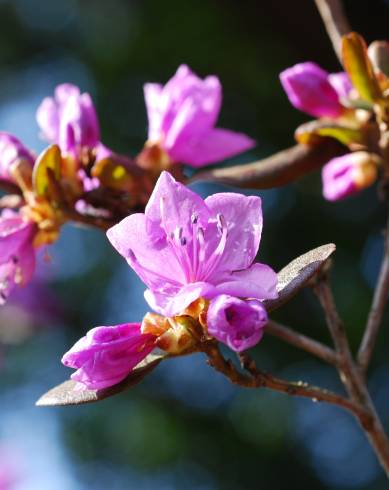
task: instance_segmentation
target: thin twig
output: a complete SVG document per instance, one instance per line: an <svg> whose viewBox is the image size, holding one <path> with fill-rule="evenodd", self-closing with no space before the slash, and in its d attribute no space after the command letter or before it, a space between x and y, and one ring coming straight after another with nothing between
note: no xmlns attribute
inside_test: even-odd
<svg viewBox="0 0 389 490"><path fill-rule="evenodd" d="M344 327L342 322L338 314L329 282L328 277L325 273L319 279L314 289L326 314L326 320L336 348L339 358L339 362L338 369L340 377L352 401L358 405L364 407L366 412L354 413L358 420L389 479L389 441L370 396L364 377L353 359Z"/></svg>
<svg viewBox="0 0 389 490"><path fill-rule="evenodd" d="M213 368L227 377L232 383L249 388L265 388L293 396L308 398L316 402L325 402L339 406L354 413L358 413L362 418L367 415L362 407L346 398L333 392L313 386L303 382L291 382L275 377L268 373L263 372L257 369L254 362L251 359L244 367L251 374L249 376L239 371L230 360L226 360L222 355L216 343L211 342L203 345L203 350L208 358L208 362Z"/></svg>
<svg viewBox="0 0 389 490"><path fill-rule="evenodd" d="M338 362L337 356L334 350L328 347L320 342L293 330L290 328L274 321L270 320L266 326L266 332L300 349L304 350L328 363L336 366Z"/></svg>
<svg viewBox="0 0 389 490"><path fill-rule="evenodd" d="M85 225L89 227L97 228L101 230L106 231L117 223L117 221L110 219L88 215L84 215L80 213L73 209L66 210L66 217L73 222L77 224Z"/></svg>
<svg viewBox="0 0 389 490"><path fill-rule="evenodd" d="M328 138L323 138L321 142L315 146L299 145L284 150L264 159L246 164L222 168L218 167L197 172L187 183L199 181L207 181L218 182L244 188L249 188L262 189L283 186L298 179L303 176L315 170L319 169L332 158L344 154L348 151L344 146L332 139Z"/></svg>
<svg viewBox="0 0 389 490"><path fill-rule="evenodd" d="M341 40L342 36L352 31L351 28L346 17L341 0L314 0L318 9L333 47L340 62L342 65L341 46Z"/></svg>
<svg viewBox="0 0 389 490"><path fill-rule="evenodd" d="M374 294L371 308L369 314L363 338L359 350L357 359L362 371L366 372L373 353L380 327L381 326L386 304L388 299L389 289L389 212L385 232L385 243L384 252L379 275Z"/></svg>

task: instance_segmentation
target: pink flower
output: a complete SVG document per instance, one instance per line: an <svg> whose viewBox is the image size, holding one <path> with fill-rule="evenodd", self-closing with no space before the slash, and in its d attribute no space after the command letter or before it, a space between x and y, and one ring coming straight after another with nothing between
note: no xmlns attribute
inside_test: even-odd
<svg viewBox="0 0 389 490"><path fill-rule="evenodd" d="M277 297L276 287L277 277L275 273L269 266L253 262L256 256L261 238L262 222L261 201L259 197L230 193L215 194L203 200L191 190L179 183L167 172L163 172L158 180L144 213L134 214L126 218L107 232L108 239L149 288L145 293L145 297L151 308L165 316L173 316L181 312L194 301L201 297L211 299L221 294L227 294L239 297L261 299Z"/></svg>
<svg viewBox="0 0 389 490"><path fill-rule="evenodd" d="M255 146L255 142L246 135L229 130L215 127L221 106L222 90L219 79L214 76L209 76L203 80L198 77L185 65L181 65L174 76L164 86L154 83L149 83L144 86L144 91L149 123L148 139L150 143L156 143L160 144L173 163L184 163L197 167L222 160L243 152Z"/></svg>
<svg viewBox="0 0 389 490"><path fill-rule="evenodd" d="M45 139L52 143L58 144L63 152L70 154L76 158L79 154L80 150L84 147L93 149L99 146L100 142L100 130L96 112L91 98L88 93L80 93L80 89L76 86L71 84L66 83L56 86L54 97L46 97L39 106L36 116L38 124Z"/></svg>
<svg viewBox="0 0 389 490"><path fill-rule="evenodd" d="M0 132L0 179L10 180L13 181L12 175L10 173L11 166L15 163L20 159L27 160L33 167L34 161L34 157L32 153L14 136L8 133L4 132Z"/></svg>
<svg viewBox="0 0 389 490"><path fill-rule="evenodd" d="M343 156L332 159L322 169L323 194L326 199L332 201L338 200L350 196L371 185L375 182L378 173L377 166L377 159L373 155L363 151L360 151L347 154Z"/></svg>
<svg viewBox="0 0 389 490"><path fill-rule="evenodd" d="M88 389L97 390L114 385L126 378L133 369L138 364L154 349L156 337L150 334L141 333L140 324L128 323L114 326L101 326L92 329L82 338L63 356L62 361L64 365L78 370L70 377Z"/></svg>
<svg viewBox="0 0 389 490"><path fill-rule="evenodd" d="M35 267L35 251L32 245L32 241L35 233L35 225L31 222L26 220L16 214L8 217L0 217L0 304L3 304L14 287L18 285L25 285L32 277Z"/></svg>
<svg viewBox="0 0 389 490"><path fill-rule="evenodd" d="M344 111L341 99L347 97L352 87L349 79L346 73L329 74L313 62L305 62L293 66L281 72L280 77L281 82L291 104L298 109L315 117L323 117L336 118L342 115Z"/></svg>
<svg viewBox="0 0 389 490"><path fill-rule="evenodd" d="M267 322L268 318L266 310L260 302L256 300L249 300L245 301L234 297L223 294L212 299L209 306L207 314L207 321L208 333L220 341L227 345L233 350L239 352L246 350L254 346L259 342L263 335L264 327Z"/></svg>

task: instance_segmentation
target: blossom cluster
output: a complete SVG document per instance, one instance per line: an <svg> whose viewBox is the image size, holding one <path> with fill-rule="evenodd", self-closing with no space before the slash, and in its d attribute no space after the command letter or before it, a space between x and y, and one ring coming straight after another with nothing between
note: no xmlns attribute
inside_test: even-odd
<svg viewBox="0 0 389 490"><path fill-rule="evenodd" d="M204 200L164 171L158 180L144 213L130 215L107 231L108 239L146 285L145 299L155 314L147 314L142 323L96 327L80 340L63 357L63 364L78 369L71 377L89 389L101 389L115 384L125 378L138 363L157 347L173 355L201 350L199 343L213 339L224 343L234 351L240 352L256 345L261 340L268 315L261 301L277 297L277 275L268 265L254 262L259 246L262 229L261 201L259 197L230 193L213 194Z"/></svg>
<svg viewBox="0 0 389 490"><path fill-rule="evenodd" d="M291 104L299 110L320 119L313 124L306 124L297 129L296 138L299 142L311 144L315 144L319 136L333 137L349 147L352 152L332 159L322 168L323 195L327 200L334 201L350 196L370 186L377 180L380 164L380 158L377 153L369 149L371 126L370 120L374 107L368 97L363 97L363 90L358 91L353 84L349 75L353 76L356 71L329 73L313 62L304 62L295 65L283 71L280 75L281 83ZM382 89L387 87L387 78L380 77ZM365 62L370 66L370 59L366 56Z"/></svg>
<svg viewBox="0 0 389 490"><path fill-rule="evenodd" d="M161 171L178 164L187 164L195 167L219 161L252 148L255 143L248 136L215 126L221 106L222 92L220 81L214 75L201 80L184 64L165 86L147 83L144 88L149 125L148 139L144 148L134 161L127 156L119 155L102 143L98 118L91 96L72 84L67 83L57 86L52 97L45 97L37 109L36 118L42 137L51 145L38 156L28 149L13 135L0 131L0 182L10 185L17 199L4 201L0 218L0 304L4 302L14 287L28 283L34 271L36 250L50 244L58 238L61 226L77 214L119 219L127 214L130 207L144 206L149 196L142 193L142 188L151 189ZM122 208L117 209L117 203L122 203Z"/></svg>

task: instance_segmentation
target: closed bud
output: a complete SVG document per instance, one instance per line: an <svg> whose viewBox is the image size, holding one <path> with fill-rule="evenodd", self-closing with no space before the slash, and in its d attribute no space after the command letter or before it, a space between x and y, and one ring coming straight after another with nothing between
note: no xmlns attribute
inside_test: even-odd
<svg viewBox="0 0 389 490"><path fill-rule="evenodd" d="M389 76L389 43L386 41L376 41L371 43L368 49L368 54L373 66L375 73L382 73L387 76Z"/></svg>
<svg viewBox="0 0 389 490"><path fill-rule="evenodd" d="M315 63L311 62L305 62L293 66L280 73L280 80L291 104L298 109L315 117L324 117L337 118L343 114L344 108L340 102L340 97L344 95L344 90L342 85L342 93L337 93L337 87L332 85L329 74Z"/></svg>
<svg viewBox="0 0 389 490"><path fill-rule="evenodd" d="M326 199L332 201L338 200L354 194L365 188L369 187L376 181L378 173L379 157L373 154L362 151L358 151L330 160L323 168L322 172L323 194Z"/></svg>

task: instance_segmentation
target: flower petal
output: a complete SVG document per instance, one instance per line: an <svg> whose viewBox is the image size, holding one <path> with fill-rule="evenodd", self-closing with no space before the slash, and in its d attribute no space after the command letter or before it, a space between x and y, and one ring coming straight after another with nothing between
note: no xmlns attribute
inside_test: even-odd
<svg viewBox="0 0 389 490"><path fill-rule="evenodd" d="M278 294L276 290L277 280L277 274L267 265L259 263L255 263L248 269L236 272L233 273L222 282L216 285L216 288L219 294L227 294L233 296L244 298L253 298L261 300L268 299L274 299L278 297Z"/></svg>
<svg viewBox="0 0 389 490"><path fill-rule="evenodd" d="M161 138L162 124L164 113L163 86L159 84L155 83L146 83L143 88L146 106L148 119L148 139L151 141L157 141Z"/></svg>
<svg viewBox="0 0 389 490"><path fill-rule="evenodd" d="M200 167L205 165L223 160L244 152L254 147L257 143L245 134L232 131L227 129L217 128L208 131L198 137L192 135L184 140L180 140L173 148L169 150L169 154L174 161L189 164L196 167Z"/></svg>
<svg viewBox="0 0 389 490"><path fill-rule="evenodd" d="M236 193L217 193L205 199L206 204L214 216L221 214L226 222L228 231L226 244L223 255L223 259L219 269L231 271L245 269L251 265L255 258L258 251L261 235L263 222L261 204L261 198L254 196L246 196ZM218 238L214 233L214 240Z"/></svg>
<svg viewBox="0 0 389 490"><path fill-rule="evenodd" d="M197 282L195 283L191 283L184 286L174 294L166 294L156 291L146 290L144 294L146 300L151 308L158 313L168 317L172 317L181 313L193 302L200 297L211 298L218 294L217 289L211 284L204 282Z"/></svg>
<svg viewBox="0 0 389 490"><path fill-rule="evenodd" d="M156 184L145 210L145 214L148 220L147 225L147 231L151 234L165 236L175 232L176 228L182 228L183 236L192 236L192 226L191 219L193 215L197 215L199 225L206 226L210 217L210 213L202 198L185 186L177 181L167 172L162 172Z"/></svg>
<svg viewBox="0 0 389 490"><path fill-rule="evenodd" d="M59 118L58 109L57 105L55 101L52 97L45 97L42 101L37 110L36 115L36 119L39 126L42 132L42 136L48 141L52 142L57 141L58 136L59 132Z"/></svg>
<svg viewBox="0 0 389 490"><path fill-rule="evenodd" d="M129 216L107 231L107 237L116 250L123 256L147 286L153 289L167 288L167 286L179 288L185 280L182 269L170 247L167 243L165 237L155 241L153 235L148 234L147 227L147 219L144 214L138 213Z"/></svg>

